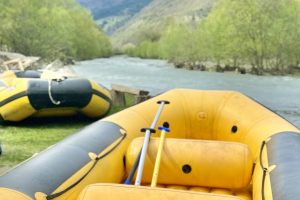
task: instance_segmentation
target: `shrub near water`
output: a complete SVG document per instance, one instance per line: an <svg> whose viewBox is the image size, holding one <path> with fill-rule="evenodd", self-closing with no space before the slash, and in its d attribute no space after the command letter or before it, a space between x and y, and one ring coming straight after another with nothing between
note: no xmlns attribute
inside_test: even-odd
<svg viewBox="0 0 300 200"><path fill-rule="evenodd" d="M8 0L6 1L0 1L0 24L0 47L16 52L22 53L26 55L32 55L50 59L57 58L72 57L76 59L88 59L97 57L110 56L112 49L109 40L97 25L93 21L91 15L73 0Z"/></svg>
<svg viewBox="0 0 300 200"><path fill-rule="evenodd" d="M131 55L145 57L156 57L169 59L174 62L197 61L201 62L212 61L218 64L222 63L231 66L250 65L259 69L266 69L271 68L279 70L284 70L289 66L295 66L299 65L300 59L300 25L300 20L299 16L300 10L299 0L220 0L205 19L199 22L194 22L190 24L170 24L164 31L159 41L142 43L135 48L127 52Z"/></svg>

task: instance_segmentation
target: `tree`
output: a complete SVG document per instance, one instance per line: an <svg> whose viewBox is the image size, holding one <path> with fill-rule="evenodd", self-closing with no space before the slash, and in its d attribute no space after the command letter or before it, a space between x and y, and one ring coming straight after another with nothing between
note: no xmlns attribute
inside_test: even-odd
<svg viewBox="0 0 300 200"><path fill-rule="evenodd" d="M298 15L300 11L299 8L299 2L295 0L245 0L241 1L237 0L221 0L215 10L208 16L206 29L207 27L212 34L212 38L222 43L222 47L216 48L218 44L214 43L214 48L224 50L223 57L230 57L233 59L243 59L243 61L250 63L259 68L266 68L271 61L277 60L276 63L287 64L288 60L284 61L283 55L296 55L290 51L293 49L299 49L299 47L295 48L294 44L299 42L299 20ZM217 31L214 29L220 29Z"/></svg>
<svg viewBox="0 0 300 200"><path fill-rule="evenodd" d="M1 1L2 10L0 14L2 25L0 29L0 37L2 45L6 45L13 51L19 52L28 55L40 56L44 58L52 59L59 58L72 57L76 59L86 59L110 55L112 50L111 44L105 35L95 24L91 16L87 11L80 7L78 3L73 0L8 0L5 4Z"/></svg>

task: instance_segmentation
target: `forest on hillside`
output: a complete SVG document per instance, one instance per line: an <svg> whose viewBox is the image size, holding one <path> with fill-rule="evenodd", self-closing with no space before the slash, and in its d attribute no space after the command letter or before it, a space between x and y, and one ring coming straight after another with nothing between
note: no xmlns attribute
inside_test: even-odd
<svg viewBox="0 0 300 200"><path fill-rule="evenodd" d="M163 31L159 33L155 30L146 32L143 40L138 46L128 45L126 51L129 55L145 58L158 58L167 59L175 63L183 63L187 62L198 63L213 62L219 65L238 67L247 66L259 71L271 69L279 71L286 71L295 66L299 66L300 56L300 5L298 0L220 0L207 17L199 22L187 24L181 24L175 23L171 24Z"/></svg>
<svg viewBox="0 0 300 200"><path fill-rule="evenodd" d="M81 60L107 56L111 55L112 48L109 40L99 27L95 24L92 17L87 10L84 9L74 0L8 0L6 1L0 1L0 49L8 51L18 52L30 56L39 56L43 58L50 59L61 58L59 59L70 58Z"/></svg>

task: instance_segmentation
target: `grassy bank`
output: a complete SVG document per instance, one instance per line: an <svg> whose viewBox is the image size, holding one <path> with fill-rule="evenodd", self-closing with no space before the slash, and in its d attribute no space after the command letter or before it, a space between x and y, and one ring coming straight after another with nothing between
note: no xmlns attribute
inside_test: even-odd
<svg viewBox="0 0 300 200"><path fill-rule="evenodd" d="M71 118L58 118L36 119L32 119L16 124L9 124L5 126L0 126L0 140L3 151L3 154L0 158L0 173L31 157L36 153L40 152L45 149L79 130L94 121L81 117L73 117ZM126 96L126 107L117 106L113 106L109 114L112 114L132 105L133 105L133 98L130 96Z"/></svg>

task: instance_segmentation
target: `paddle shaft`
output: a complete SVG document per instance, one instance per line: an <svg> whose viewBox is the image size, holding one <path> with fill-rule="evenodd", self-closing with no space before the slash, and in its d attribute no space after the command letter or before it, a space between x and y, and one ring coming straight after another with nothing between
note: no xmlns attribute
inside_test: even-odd
<svg viewBox="0 0 300 200"><path fill-rule="evenodd" d="M134 164L131 169L128 176L124 182L124 184L128 184L127 185L131 184L131 181L134 175L139 164L141 154L142 150L143 149L141 149L134 163Z"/></svg>
<svg viewBox="0 0 300 200"><path fill-rule="evenodd" d="M165 139L166 131L165 129L162 129L160 139L158 148L157 152L157 156L156 158L154 170L151 183L151 187L156 187L158 176L160 164L163 148Z"/></svg>
<svg viewBox="0 0 300 200"><path fill-rule="evenodd" d="M150 138L151 133L149 129L147 129L145 134L144 141L141 151L141 154L139 160L137 175L135 182L135 185L138 186L141 184L142 175L143 173L144 163L147 151L148 145ZM160 104L160 106L158 110L152 123L150 128L153 129L154 129L156 124L163 109L166 102L165 101L161 101Z"/></svg>

